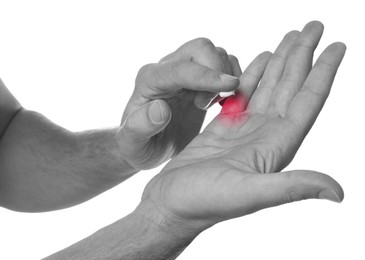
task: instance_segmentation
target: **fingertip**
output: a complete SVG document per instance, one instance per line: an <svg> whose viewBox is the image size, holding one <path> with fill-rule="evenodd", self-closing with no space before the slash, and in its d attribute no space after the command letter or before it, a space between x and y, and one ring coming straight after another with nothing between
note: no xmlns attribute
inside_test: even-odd
<svg viewBox="0 0 365 260"><path fill-rule="evenodd" d="M267 63L271 57L272 56L272 52L268 51L265 51L263 52L257 56L257 59L261 60L263 62Z"/></svg>
<svg viewBox="0 0 365 260"><path fill-rule="evenodd" d="M318 199L323 199L338 203L341 203L343 199L335 191L331 190L324 190L320 192L318 196Z"/></svg>
<svg viewBox="0 0 365 260"><path fill-rule="evenodd" d="M238 59L235 55L230 54L229 53L228 58L231 62L233 62L237 64L239 64L239 60Z"/></svg>
<svg viewBox="0 0 365 260"><path fill-rule="evenodd" d="M341 188L339 193L338 194L339 199L340 197L340 202L342 202L344 200L345 196L345 194L343 189L340 185Z"/></svg>
<svg viewBox="0 0 365 260"><path fill-rule="evenodd" d="M271 188L267 190L273 200L271 205L277 205L301 200L314 198L315 199L325 199L339 203L344 199L344 193L342 188L338 182L328 175L319 172L307 170L293 170L293 171L274 173L266 176L271 177L265 180L271 182Z"/></svg>
<svg viewBox="0 0 365 260"><path fill-rule="evenodd" d="M238 77L226 74L220 74L219 76L221 80L224 84L224 86L230 90L233 90L233 88L237 87L239 83L239 79Z"/></svg>
<svg viewBox="0 0 365 260"><path fill-rule="evenodd" d="M298 43L299 44L303 45L316 47L319 41L322 36L324 31L324 27L322 23L318 21L312 21L308 23L304 26L304 27L297 39Z"/></svg>
<svg viewBox="0 0 365 260"><path fill-rule="evenodd" d="M303 183L307 183L307 184L314 188L318 186L318 192L317 199L326 199L335 202L340 203L344 198L344 192L341 186L335 179L328 175L320 172L314 171L302 170L294 171L294 174L298 174L297 176L302 179Z"/></svg>
<svg viewBox="0 0 365 260"><path fill-rule="evenodd" d="M326 191L332 191L334 194L332 201L339 203L343 201L344 197L344 191L341 185L334 179L332 177L325 174L322 174L328 177L330 181L330 188L326 190L324 190L325 194L329 194L331 193ZM324 191L320 192L319 196L322 200L321 196L323 196L323 192ZM327 198L325 197L324 199L328 199L331 200L331 199L327 197Z"/></svg>
<svg viewBox="0 0 365 260"><path fill-rule="evenodd" d="M324 59L326 60L325 63L330 64L334 64L335 68L336 66L338 67L342 60L346 52L347 47L346 46L344 43L340 42L335 42L327 46L327 47L320 56L319 59L319 60L323 58Z"/></svg>
<svg viewBox="0 0 365 260"><path fill-rule="evenodd" d="M307 24L305 27L309 27L311 28L315 27L322 31L324 30L324 25L321 21L317 20L312 20L314 21L311 21L308 23Z"/></svg>
<svg viewBox="0 0 365 260"><path fill-rule="evenodd" d="M331 46L332 46L340 50L341 50L342 53L345 53L347 49L347 47L345 43L341 42L335 42L330 45Z"/></svg>
<svg viewBox="0 0 365 260"><path fill-rule="evenodd" d="M264 71L264 70L272 55L272 52L268 51L264 51L255 57L254 59L249 65L244 72L240 77L240 82L242 86L242 83L247 76L246 74L247 74L251 77L253 76L254 78L261 79L261 76Z"/></svg>
<svg viewBox="0 0 365 260"><path fill-rule="evenodd" d="M328 180L329 187L336 195L338 199L339 200L335 202L342 202L344 198L344 191L342 187L335 179L328 175L322 173L322 175L326 176L326 177Z"/></svg>
<svg viewBox="0 0 365 260"><path fill-rule="evenodd" d="M251 63L250 65L253 64L264 64L266 68L266 65L270 59L272 55L272 52L268 51L265 51L261 53L257 56L256 57ZM246 70L247 72L247 69Z"/></svg>
<svg viewBox="0 0 365 260"><path fill-rule="evenodd" d="M265 51L263 52L259 55L267 56L271 56L272 54L272 52L270 51Z"/></svg>
<svg viewBox="0 0 365 260"><path fill-rule="evenodd" d="M220 47L216 47L217 52L221 55L228 57L228 53L227 52L224 48Z"/></svg>

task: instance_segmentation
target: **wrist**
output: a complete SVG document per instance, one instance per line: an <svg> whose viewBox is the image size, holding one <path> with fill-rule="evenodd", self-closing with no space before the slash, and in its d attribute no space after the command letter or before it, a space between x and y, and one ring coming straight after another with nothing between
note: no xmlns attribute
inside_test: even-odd
<svg viewBox="0 0 365 260"><path fill-rule="evenodd" d="M76 259L101 259L140 260L144 259L157 260L168 260L175 259L190 243L196 237L193 235L180 234L177 228L170 225L163 215L157 211L151 204L145 203L141 203L132 213L110 225L103 228L87 238L51 256L46 259L64 259L72 256Z"/></svg>
<svg viewBox="0 0 365 260"><path fill-rule="evenodd" d="M147 253L148 251L149 259L175 259L203 230L193 228L184 220L178 218L163 210L154 202L143 200L138 206L127 218L132 219L135 227L137 227L139 235L138 236L138 243L133 242L134 252L142 251ZM134 238L133 241L137 241Z"/></svg>
<svg viewBox="0 0 365 260"><path fill-rule="evenodd" d="M184 241L185 240L190 242L202 232L206 229L210 227L206 222L202 222L198 220L192 220L183 218L178 216L167 210L162 206L158 203L148 199L141 200L141 202L132 214L138 218L142 219L146 223L148 223L150 229L169 237L173 239Z"/></svg>
<svg viewBox="0 0 365 260"><path fill-rule="evenodd" d="M78 153L83 155L82 157L89 162L84 165L90 165L90 172L100 171L114 177L125 179L139 172L133 167L123 158L116 140L115 135L117 131L117 128L106 129L90 130L71 133L71 136L76 148L74 150L78 151Z"/></svg>

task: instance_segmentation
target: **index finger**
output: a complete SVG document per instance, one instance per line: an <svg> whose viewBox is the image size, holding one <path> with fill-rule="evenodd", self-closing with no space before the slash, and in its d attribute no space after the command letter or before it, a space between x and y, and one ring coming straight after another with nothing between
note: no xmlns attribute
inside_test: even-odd
<svg viewBox="0 0 365 260"><path fill-rule="evenodd" d="M138 74L136 81L136 87L143 96L149 98L167 97L176 93L176 91L184 89L199 91L217 92L225 92L234 90L239 85L239 79L221 72L214 70L191 61L179 60L181 61L167 61L155 64L150 64L143 67Z"/></svg>

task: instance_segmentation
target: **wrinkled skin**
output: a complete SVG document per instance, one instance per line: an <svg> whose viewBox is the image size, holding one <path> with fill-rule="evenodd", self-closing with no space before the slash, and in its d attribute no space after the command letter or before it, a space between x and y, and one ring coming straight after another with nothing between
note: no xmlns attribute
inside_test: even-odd
<svg viewBox="0 0 365 260"><path fill-rule="evenodd" d="M245 215L261 209L303 199L318 198L340 202L343 198L343 191L340 185L328 175L314 171L300 170L285 172L279 172L289 164L318 115L328 95L337 70L345 53L346 47L341 43L333 43L322 53L312 68L313 53L323 32L323 25L318 22L311 22L305 26L302 32L293 31L286 35L273 55L266 53L262 54L251 63L241 77L241 90L250 100L247 108L244 112L236 113L234 123L226 124L227 114L221 113L177 156L157 175L150 181L143 194L142 203L153 203L167 219L182 222L192 230L202 230L220 221Z"/></svg>
<svg viewBox="0 0 365 260"><path fill-rule="evenodd" d="M237 60L234 56L227 54L223 48L215 47L209 39L200 38L186 43L176 51L163 58L159 63L146 65L142 67L137 76L135 89L123 115L122 124L117 136L122 156L137 170L153 168L179 153L194 137L198 135L205 117L207 104L221 91L231 91L237 88L239 82L238 78L242 73ZM149 110L153 101L158 101L162 109L163 120L158 123L152 123L149 117ZM221 79L222 74L238 76L226 81Z"/></svg>

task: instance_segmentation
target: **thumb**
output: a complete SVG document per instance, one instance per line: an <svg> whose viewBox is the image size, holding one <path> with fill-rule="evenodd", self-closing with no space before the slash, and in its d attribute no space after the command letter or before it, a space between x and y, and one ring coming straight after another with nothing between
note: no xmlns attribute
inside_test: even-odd
<svg viewBox="0 0 365 260"><path fill-rule="evenodd" d="M139 159L143 156L146 146L150 138L163 130L169 122L172 114L169 106L164 100L154 100L146 104L129 114L117 132L117 142L120 148L123 157L124 157L128 160Z"/></svg>
<svg viewBox="0 0 365 260"><path fill-rule="evenodd" d="M264 208L276 206L283 204L311 198L320 199L325 199L339 203L343 200L344 196L343 188L331 177L325 174L313 171L303 170L293 170L295 171L281 172L277 173L256 175L256 178L253 178L253 183L250 183L251 189L255 196L251 196L254 201L251 201L253 208L252 212Z"/></svg>

